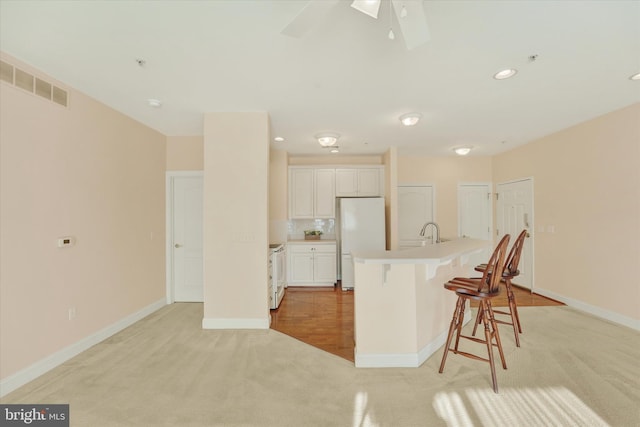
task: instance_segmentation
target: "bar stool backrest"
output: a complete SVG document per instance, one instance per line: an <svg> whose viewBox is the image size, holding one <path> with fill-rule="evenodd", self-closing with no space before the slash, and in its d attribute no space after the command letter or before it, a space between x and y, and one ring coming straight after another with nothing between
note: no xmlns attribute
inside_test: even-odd
<svg viewBox="0 0 640 427"><path fill-rule="evenodd" d="M481 292L492 294L499 292L499 287L505 267L505 261L510 235L506 234L496 247L491 257L483 274L483 278L482 283L486 284L485 287Z"/></svg>
<svg viewBox="0 0 640 427"><path fill-rule="evenodd" d="M502 276L511 278L515 277L519 275L518 267L524 245L524 241L527 235L527 230L523 230L518 236L512 247L508 257L507 258L506 266Z"/></svg>

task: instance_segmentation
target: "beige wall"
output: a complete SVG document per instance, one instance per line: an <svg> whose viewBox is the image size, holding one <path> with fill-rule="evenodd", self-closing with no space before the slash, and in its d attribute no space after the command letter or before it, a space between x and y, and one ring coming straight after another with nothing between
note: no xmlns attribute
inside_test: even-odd
<svg viewBox="0 0 640 427"><path fill-rule="evenodd" d="M266 281L267 273L268 223L269 210L268 201L269 135L268 114L260 112L246 113L206 113L204 119L204 310L203 328L269 328L269 313Z"/></svg>
<svg viewBox="0 0 640 427"><path fill-rule="evenodd" d="M203 170L204 156L204 149L203 136L168 136L166 139L166 170L169 171Z"/></svg>
<svg viewBox="0 0 640 427"><path fill-rule="evenodd" d="M454 237L458 235L458 217L457 188L459 183L483 182L490 183L492 179L492 159L488 157L445 157L441 158L427 157L415 157L399 156L398 161L398 185L409 184L433 184L435 188L435 220L440 226L441 236Z"/></svg>
<svg viewBox="0 0 640 427"><path fill-rule="evenodd" d="M281 243L287 241L288 199L288 156L287 152L279 150L270 150L269 163L269 243Z"/></svg>
<svg viewBox="0 0 640 427"><path fill-rule="evenodd" d="M0 218L1 232L0 263L0 377L4 379L152 304L165 299L165 191L165 140L164 136L74 90L69 90L69 107L65 108L2 82L0 86ZM59 249L56 244L60 236L75 236L77 245ZM3 54L3 60L20 66L48 81L54 80ZM75 306L77 317L68 321L68 310Z"/></svg>
<svg viewBox="0 0 640 427"><path fill-rule="evenodd" d="M494 182L498 183L524 177L534 177L535 248L535 288L571 302L575 301L636 320L640 319L640 279L634 273L640 263L640 103L548 136L495 157L493 170ZM539 232L541 226L555 226L555 233Z"/></svg>

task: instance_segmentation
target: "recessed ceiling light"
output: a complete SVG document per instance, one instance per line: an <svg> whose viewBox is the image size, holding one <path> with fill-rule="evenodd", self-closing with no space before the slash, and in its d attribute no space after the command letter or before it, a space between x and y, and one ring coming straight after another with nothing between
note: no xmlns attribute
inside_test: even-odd
<svg viewBox="0 0 640 427"><path fill-rule="evenodd" d="M401 116L399 118L401 122L404 126L413 126L418 123L418 122L422 117L423 116L419 113L413 112L412 113L408 113L404 114Z"/></svg>
<svg viewBox="0 0 640 427"><path fill-rule="evenodd" d="M454 152L458 155L462 156L466 155L470 152L473 147L469 146L466 146L462 147L458 147L453 149Z"/></svg>
<svg viewBox="0 0 640 427"><path fill-rule="evenodd" d="M337 146L335 146L330 149L330 153L339 153L339 147Z"/></svg>
<svg viewBox="0 0 640 427"><path fill-rule="evenodd" d="M155 108L159 108L162 106L162 102L160 100L156 99L148 99L148 105Z"/></svg>
<svg viewBox="0 0 640 427"><path fill-rule="evenodd" d="M506 79L514 76L518 71L515 69L508 68L510 69L505 69L500 71L495 74L494 74L493 78L499 80Z"/></svg>
<svg viewBox="0 0 640 427"><path fill-rule="evenodd" d="M274 140L276 142L283 142L285 139L282 137L275 137Z"/></svg>
<svg viewBox="0 0 640 427"><path fill-rule="evenodd" d="M629 77L630 80L639 81L640 81L640 73L636 73L638 74L635 74Z"/></svg>

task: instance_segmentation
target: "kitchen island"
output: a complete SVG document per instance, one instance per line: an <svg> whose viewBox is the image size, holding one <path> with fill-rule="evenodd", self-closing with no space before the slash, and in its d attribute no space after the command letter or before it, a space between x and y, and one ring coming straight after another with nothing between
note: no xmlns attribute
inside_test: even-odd
<svg viewBox="0 0 640 427"><path fill-rule="evenodd" d="M355 318L355 367L418 367L444 344L456 301L455 293L444 289L443 284L454 277L472 277L472 267L469 263L470 256L490 248L490 241L463 238L400 251L354 252L355 286L354 304Z"/></svg>

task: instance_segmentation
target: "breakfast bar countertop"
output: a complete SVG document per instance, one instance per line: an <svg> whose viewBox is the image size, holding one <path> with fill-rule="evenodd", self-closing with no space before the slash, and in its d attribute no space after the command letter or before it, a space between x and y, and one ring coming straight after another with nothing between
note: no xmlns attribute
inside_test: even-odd
<svg viewBox="0 0 640 427"><path fill-rule="evenodd" d="M402 250L380 251L358 251L353 253L353 259L355 263L374 264L441 264L446 263L462 255L468 255L490 246L491 242L484 240L465 238L456 239L435 244L428 244L424 246Z"/></svg>

